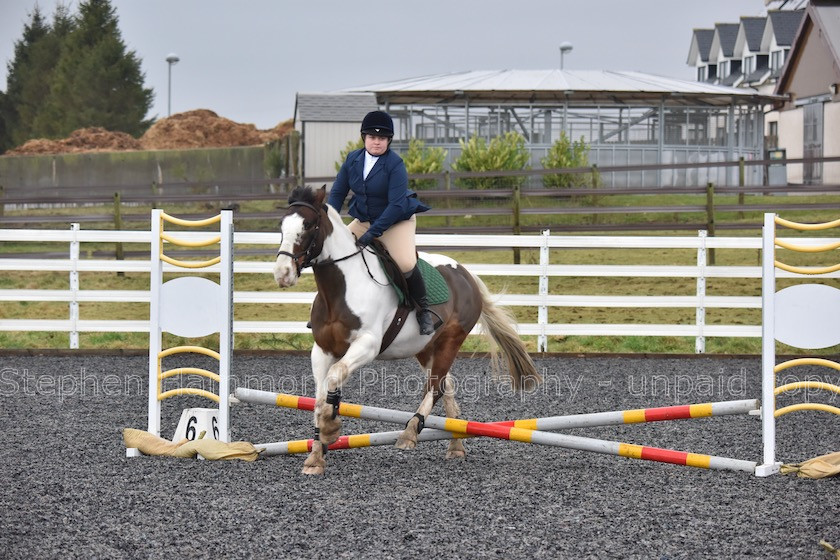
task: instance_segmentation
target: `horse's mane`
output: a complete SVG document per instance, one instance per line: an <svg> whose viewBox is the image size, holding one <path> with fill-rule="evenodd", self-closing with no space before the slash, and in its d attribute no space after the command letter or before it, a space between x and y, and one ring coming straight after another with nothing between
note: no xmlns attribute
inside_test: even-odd
<svg viewBox="0 0 840 560"><path fill-rule="evenodd" d="M316 191L309 186L304 186L298 186L293 189L289 195L288 199L288 203L299 202L303 202L314 205L316 202Z"/></svg>

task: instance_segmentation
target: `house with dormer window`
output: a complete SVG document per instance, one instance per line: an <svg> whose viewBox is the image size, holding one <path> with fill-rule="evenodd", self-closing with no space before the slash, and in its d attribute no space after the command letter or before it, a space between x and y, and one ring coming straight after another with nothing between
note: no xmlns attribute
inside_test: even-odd
<svg viewBox="0 0 840 560"><path fill-rule="evenodd" d="M688 57L687 64L696 68L696 82L703 82L714 83L717 78L717 64L709 62L709 54L715 31L714 29L694 29Z"/></svg>
<svg viewBox="0 0 840 560"><path fill-rule="evenodd" d="M739 23L717 23L714 29L694 29L687 63L696 68L698 81L739 87L770 95L775 91L777 82L783 71L795 37L805 13L801 7L805 2L801 0L780 2L780 7L787 9L769 9L764 16L741 16ZM768 104L765 108L764 131L765 149L774 149L786 145L789 141L780 139L793 133L781 130L780 115L774 106ZM704 56L703 46L710 35L708 55Z"/></svg>
<svg viewBox="0 0 840 560"><path fill-rule="evenodd" d="M770 77L774 82L780 76L795 36L804 15L804 10L783 11L779 10L768 11L766 23L761 45L761 51L769 54Z"/></svg>
<svg viewBox="0 0 840 560"><path fill-rule="evenodd" d="M714 29L694 28L687 63L696 68L696 81L701 82L771 90L779 76L804 13L803 9L790 10L769 10L766 16L743 16L738 23L717 23Z"/></svg>
<svg viewBox="0 0 840 560"><path fill-rule="evenodd" d="M785 149L788 158L818 158L840 155L840 96L837 91L840 87L840 0L811 0L789 47L790 56L780 70L775 93L787 97L787 101L778 112L779 147ZM840 184L840 162L806 162L788 166L788 182L810 184Z"/></svg>
<svg viewBox="0 0 840 560"><path fill-rule="evenodd" d="M737 84L752 87L761 87L766 81L770 74L769 63L769 53L762 51L762 41L766 24L766 17L741 17L732 57L741 59L741 71L744 78Z"/></svg>
<svg viewBox="0 0 840 560"><path fill-rule="evenodd" d="M738 34L739 24L719 23L715 25L715 30L710 48L709 61L717 64L718 79L716 83L727 86L735 86L740 80L742 76L741 71L741 60L733 57L735 42Z"/></svg>

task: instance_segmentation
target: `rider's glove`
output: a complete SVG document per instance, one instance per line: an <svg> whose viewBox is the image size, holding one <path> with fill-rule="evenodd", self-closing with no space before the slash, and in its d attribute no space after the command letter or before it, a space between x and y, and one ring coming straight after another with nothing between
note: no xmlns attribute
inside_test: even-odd
<svg viewBox="0 0 840 560"><path fill-rule="evenodd" d="M368 231L356 240L356 245L361 248L367 247L371 242L374 238L371 232Z"/></svg>

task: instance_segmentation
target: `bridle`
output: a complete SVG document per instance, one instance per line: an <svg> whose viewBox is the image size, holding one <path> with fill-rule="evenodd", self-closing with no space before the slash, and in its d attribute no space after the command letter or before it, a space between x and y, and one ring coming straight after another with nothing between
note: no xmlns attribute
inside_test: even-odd
<svg viewBox="0 0 840 560"><path fill-rule="evenodd" d="M325 205L320 209L311 204L301 201L290 202L288 209L298 206L307 208L313 211L317 218L314 226L310 228L305 228L306 231L312 230L313 234L311 239L305 249L295 254L282 250L278 250L277 256L283 255L290 257L295 264L298 276L300 276L303 269L322 265L328 265L337 263L353 257L363 252L364 248L360 248L356 251L338 259L329 259L321 263L316 263L312 261L319 256L323 248L323 239L320 240L320 247L317 246L320 236L318 234L321 224L322 211L326 211ZM366 260L364 265L368 266Z"/></svg>
<svg viewBox="0 0 840 560"><path fill-rule="evenodd" d="M318 233L321 225L321 209L316 208L314 205L301 201L296 201L289 204L289 209L296 207L304 207L313 211L316 216L316 221L313 230L313 234L310 241L305 249L295 254L282 250L278 250L277 256L283 255L290 257L295 264L298 276L300 275L302 270L313 265L313 259L317 257L323 248L323 240L321 243L321 247L315 250L319 237ZM308 231L311 228L304 228Z"/></svg>

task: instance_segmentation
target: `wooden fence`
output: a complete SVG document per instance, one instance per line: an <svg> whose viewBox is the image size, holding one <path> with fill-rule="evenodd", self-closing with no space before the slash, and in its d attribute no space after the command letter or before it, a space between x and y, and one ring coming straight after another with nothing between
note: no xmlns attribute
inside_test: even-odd
<svg viewBox="0 0 840 560"><path fill-rule="evenodd" d="M748 186L743 185L744 169L748 166L840 161L840 157L813 159L765 160L657 165L616 166L607 168L550 169L476 173L456 172L409 176L414 181L432 181L437 187L422 190L419 195L434 208L423 216L438 220L420 220L418 227L422 233L514 233L537 232L549 227L556 232L621 232L666 230L670 231L707 229L712 237L717 231L759 229L761 219L721 221L716 215L735 212L740 219L745 212L773 211L786 214L793 210L839 210L840 204L832 199L817 203L806 203L781 196L771 202L747 203L745 196L802 194L827 195L840 193L840 185ZM256 222L276 219L290 189L303 180L296 177L287 178L216 182L127 185L118 187L59 186L4 193L0 184L0 227L46 227L73 222L87 224L113 223L115 229L146 229L149 213L134 210L139 206L161 207L182 204L203 204L212 209L234 207L237 227L244 230ZM708 184L701 187L598 188L596 180L590 188L544 188L533 185L546 175L571 174L595 177L613 172L691 169L703 167L738 167L739 182L733 185ZM650 197L651 203L631 206L610 205L610 198L627 195ZM469 189L458 185L465 179L496 179L502 186L486 189ZM685 205L664 204L657 200L665 195L697 195L698 203ZM608 222L598 217L613 215L644 215L662 216L654 220ZM45 206L53 208L64 206L74 208L71 213L51 214L26 210ZM269 201L259 210L242 210L242 206L255 201ZM305 178L307 183L332 183L332 177ZM470 215L478 225L464 222L464 215Z"/></svg>

